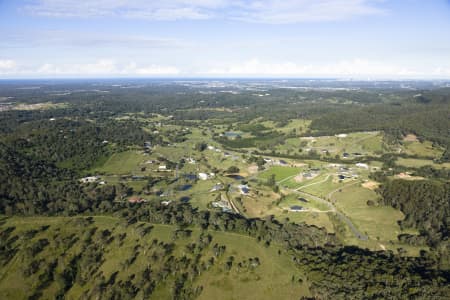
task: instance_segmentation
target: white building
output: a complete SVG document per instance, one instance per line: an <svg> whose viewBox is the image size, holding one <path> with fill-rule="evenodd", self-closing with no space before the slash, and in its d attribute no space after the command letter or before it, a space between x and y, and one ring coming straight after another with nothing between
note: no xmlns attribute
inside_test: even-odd
<svg viewBox="0 0 450 300"><path fill-rule="evenodd" d="M367 164L363 163L356 163L356 166L360 168L369 169L369 166Z"/></svg>
<svg viewBox="0 0 450 300"><path fill-rule="evenodd" d="M208 174L206 173L198 173L198 178L201 180L207 180L208 178Z"/></svg>

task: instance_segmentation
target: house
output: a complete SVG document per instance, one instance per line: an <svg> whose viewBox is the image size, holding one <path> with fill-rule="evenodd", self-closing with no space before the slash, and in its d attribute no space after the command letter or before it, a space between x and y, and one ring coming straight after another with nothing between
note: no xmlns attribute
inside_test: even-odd
<svg viewBox="0 0 450 300"><path fill-rule="evenodd" d="M348 153L343 153L342 157L343 155L343 158L349 158L350 156L350 154Z"/></svg>
<svg viewBox="0 0 450 300"><path fill-rule="evenodd" d="M191 157L190 156L187 160L188 163L191 164L195 164L196 163L195 159L194 159Z"/></svg>
<svg viewBox="0 0 450 300"><path fill-rule="evenodd" d="M158 167L158 171L166 171L167 169L166 165L161 165Z"/></svg>
<svg viewBox="0 0 450 300"><path fill-rule="evenodd" d="M216 186L215 184L211 190L211 192L222 190L224 188L223 184L219 183L216 184Z"/></svg>
<svg viewBox="0 0 450 300"><path fill-rule="evenodd" d="M101 178L98 176L89 176L87 177L81 178L79 181L82 183L91 183L95 182Z"/></svg>
<svg viewBox="0 0 450 300"><path fill-rule="evenodd" d="M302 211L304 210L302 206L294 205L295 206L291 206L289 210L293 212L297 212Z"/></svg>
<svg viewBox="0 0 450 300"><path fill-rule="evenodd" d="M369 169L369 166L367 164L363 163L356 163L356 166L360 168Z"/></svg>
<svg viewBox="0 0 450 300"><path fill-rule="evenodd" d="M345 138L349 135L345 134L337 134L336 137L341 138Z"/></svg>
<svg viewBox="0 0 450 300"><path fill-rule="evenodd" d="M161 204L165 206L169 205L172 201L173 200L164 200L166 201L161 201Z"/></svg>
<svg viewBox="0 0 450 300"><path fill-rule="evenodd" d="M308 200L304 198L300 197L299 196L298 200L305 203L308 203Z"/></svg>
<svg viewBox="0 0 450 300"><path fill-rule="evenodd" d="M220 208L223 212L232 212L232 208L230 206L229 202L225 200L221 199L223 200L213 202L211 203L212 207L216 208Z"/></svg>
<svg viewBox="0 0 450 300"><path fill-rule="evenodd" d="M339 180L344 180L346 177L344 175L340 174L338 176Z"/></svg>
<svg viewBox="0 0 450 300"><path fill-rule="evenodd" d="M198 178L201 180L207 180L208 178L208 174L206 173L198 173Z"/></svg>
<svg viewBox="0 0 450 300"><path fill-rule="evenodd" d="M248 185L238 185L238 189L239 189L241 194L246 195L249 193L249 189Z"/></svg>
<svg viewBox="0 0 450 300"><path fill-rule="evenodd" d="M212 145L208 145L207 148L209 150L215 150L215 147L211 146Z"/></svg>
<svg viewBox="0 0 450 300"><path fill-rule="evenodd" d="M130 203L139 203L144 202L146 201L142 198L137 196L133 196L129 198L128 201Z"/></svg>

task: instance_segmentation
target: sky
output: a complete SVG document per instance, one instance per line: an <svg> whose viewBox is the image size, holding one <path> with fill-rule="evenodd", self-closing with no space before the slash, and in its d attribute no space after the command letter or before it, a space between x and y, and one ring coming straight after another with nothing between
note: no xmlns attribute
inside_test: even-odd
<svg viewBox="0 0 450 300"><path fill-rule="evenodd" d="M93 0L89 1L71 0L0 0L0 78L68 78L121 77L174 77L179 78L218 77L318 78L401 79L450 79L450 0L204 0Z"/></svg>

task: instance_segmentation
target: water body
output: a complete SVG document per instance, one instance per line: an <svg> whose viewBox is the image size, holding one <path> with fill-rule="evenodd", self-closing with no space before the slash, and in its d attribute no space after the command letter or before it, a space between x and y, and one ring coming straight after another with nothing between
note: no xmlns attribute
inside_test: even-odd
<svg viewBox="0 0 450 300"><path fill-rule="evenodd" d="M184 185L180 187L179 186L179 191L186 191L192 188L192 185L188 184Z"/></svg>
<svg viewBox="0 0 450 300"><path fill-rule="evenodd" d="M224 136L229 137L235 137L240 136L240 134L236 132L226 132L225 131Z"/></svg>
<svg viewBox="0 0 450 300"><path fill-rule="evenodd" d="M193 174L187 174L183 175L189 180L195 180L197 179L197 175Z"/></svg>
<svg viewBox="0 0 450 300"><path fill-rule="evenodd" d="M185 203L189 202L191 198L187 196L184 196L180 198L180 201L184 203Z"/></svg>
<svg viewBox="0 0 450 300"><path fill-rule="evenodd" d="M244 178L243 176L237 175L227 175L227 177L237 180L243 180Z"/></svg>

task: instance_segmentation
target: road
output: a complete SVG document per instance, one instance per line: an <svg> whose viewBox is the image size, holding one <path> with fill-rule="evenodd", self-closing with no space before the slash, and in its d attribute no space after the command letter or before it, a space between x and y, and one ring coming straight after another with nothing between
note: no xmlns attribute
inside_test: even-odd
<svg viewBox="0 0 450 300"><path fill-rule="evenodd" d="M293 191L303 196L305 196L311 198L328 206L329 210L336 213L336 214L341 221L347 224L347 225L355 236L357 238L360 240L366 240L369 238L368 237L360 232L353 224L350 219L343 214L330 202L324 199L298 190Z"/></svg>
<svg viewBox="0 0 450 300"><path fill-rule="evenodd" d="M300 187L296 189L295 190L295 191L299 191L304 188L314 185L323 183L327 181L329 179L330 175L329 173L326 178L318 182L316 182Z"/></svg>

